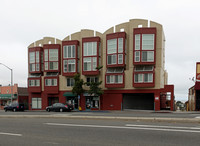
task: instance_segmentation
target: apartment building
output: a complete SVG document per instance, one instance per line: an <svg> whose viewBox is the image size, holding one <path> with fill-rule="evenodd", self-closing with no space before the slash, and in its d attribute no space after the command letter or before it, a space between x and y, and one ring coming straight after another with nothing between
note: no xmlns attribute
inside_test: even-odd
<svg viewBox="0 0 200 146"><path fill-rule="evenodd" d="M57 102L67 103L68 102L74 105L77 110L79 106L83 110L116 110L131 109L154 110L168 109L173 111L174 95L174 86L166 84L168 75L165 69L165 38L162 25L155 22L141 19L133 19L128 22L120 24L110 28L103 33L97 31L84 29L80 31L67 36L62 40L50 37L45 37L42 39L34 42L28 46L28 73L29 109L38 110ZM74 84L73 76L77 73L80 73L82 79L86 82L91 82L102 81L101 87L105 93L99 97L85 93L78 97L72 93L72 88ZM104 66L100 71L95 68L98 66ZM89 89L88 85L83 85L85 90Z"/></svg>

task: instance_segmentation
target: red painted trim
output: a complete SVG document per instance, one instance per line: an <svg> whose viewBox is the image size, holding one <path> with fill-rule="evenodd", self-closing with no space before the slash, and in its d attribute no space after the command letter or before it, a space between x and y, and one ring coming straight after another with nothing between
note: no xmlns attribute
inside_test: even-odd
<svg viewBox="0 0 200 146"><path fill-rule="evenodd" d="M43 52L43 48L41 47L32 47L34 48L29 48L28 51L28 69L29 73L42 73L41 66L42 68L41 57L41 53ZM34 62L35 66L35 70L36 70L36 64L39 64L37 63L36 62L36 51L39 51L39 58L40 70L39 71L30 71L30 63L29 59L30 61L29 57L29 53L31 52L35 52L35 64Z"/></svg>
<svg viewBox="0 0 200 146"><path fill-rule="evenodd" d="M48 49L58 49L58 66L58 70L50 70L49 68L49 64L48 66L48 70L45 70L45 54L44 52L44 56L43 54L44 58L43 56L44 67L44 71L47 72L59 72L60 73L61 66L60 59L61 61L60 57L61 58L60 56L61 52L60 54L61 45L59 44L44 44L43 46L44 50L46 49L50 50ZM48 52L48 61L46 61L46 62L50 63L48 62L53 62L55 61L49 61L49 50ZM57 62L56 60L55 63L56 62Z"/></svg>
<svg viewBox="0 0 200 146"><path fill-rule="evenodd" d="M58 94L59 92L59 76L49 76L47 77L48 76L44 77L44 91L48 94ZM57 86L46 86L45 83L46 78L47 79L57 79Z"/></svg>
<svg viewBox="0 0 200 146"><path fill-rule="evenodd" d="M124 88L125 86L125 74L123 73L106 73L105 76L105 87L108 88ZM106 77L110 75L122 75L123 77L123 82L121 83L112 83L108 84L107 81Z"/></svg>
<svg viewBox="0 0 200 146"><path fill-rule="evenodd" d="M99 65L99 51L100 47L99 49L100 44L99 46L100 42L100 37L90 37L86 38L82 38L82 71L82 75L98 75L100 72L98 70L94 71L84 71L84 60L83 62L84 58L91 57L97 57L97 68ZM97 55L93 56L84 56L84 52L83 54L84 50L84 45L83 44L86 42L97 42ZM92 68L92 64L91 62L91 66Z"/></svg>
<svg viewBox="0 0 200 146"><path fill-rule="evenodd" d="M200 73L197 73L197 67L200 63L200 62L196 62L196 80L200 80Z"/></svg>
<svg viewBox="0 0 200 146"><path fill-rule="evenodd" d="M133 64L136 65L155 65L156 63L156 41L157 41L156 39L157 29L153 27L151 28L134 28L133 31L134 32L133 35ZM142 34L154 34L154 50L142 50ZM154 62L142 62L142 52L145 51L154 51ZM140 34L140 50L135 50L135 36L136 34ZM140 60L139 62L135 62L135 51L140 51Z"/></svg>
<svg viewBox="0 0 200 146"><path fill-rule="evenodd" d="M41 79L41 77L29 77L27 81L28 83L28 92L33 93L39 93L43 90L41 90L42 85L41 84L42 84ZM29 86L29 80L40 80L40 85L41 86Z"/></svg>
<svg viewBox="0 0 200 146"><path fill-rule="evenodd" d="M72 40L70 41L63 41L62 44L62 58L61 56L62 60L62 75L65 76L73 76L78 73L78 51L79 41L77 40ZM64 46L68 46L66 45L75 45L76 49L74 50L76 51L75 54L76 54L75 58L69 58L65 59L63 55L64 55ZM75 72L64 72L64 60L70 60L71 59L75 59L75 63L76 69L75 67Z"/></svg>
<svg viewBox="0 0 200 146"><path fill-rule="evenodd" d="M126 38L126 33L124 32L116 32L118 33L114 33L108 34L106 36L106 67L125 67L125 54L126 56L125 51L125 47L126 43L125 45L126 40L125 42ZM108 47L107 49L107 41L111 39L117 39L117 46L116 50L117 48L117 53L112 54L108 54L107 51ZM112 65L108 64L107 60L108 56L109 55L115 55L115 54L117 55L116 60L117 58L116 62L117 63ZM123 38L123 53L118 53L118 38ZM123 64L118 64L118 56L119 54L123 54Z"/></svg>
<svg viewBox="0 0 200 146"><path fill-rule="evenodd" d="M137 88L150 87L155 87L155 72L153 68L153 71L140 71L138 72L137 70L137 72L133 70L133 87ZM151 83L135 83L134 80L134 75L137 74L146 74L147 73L153 73L153 82Z"/></svg>

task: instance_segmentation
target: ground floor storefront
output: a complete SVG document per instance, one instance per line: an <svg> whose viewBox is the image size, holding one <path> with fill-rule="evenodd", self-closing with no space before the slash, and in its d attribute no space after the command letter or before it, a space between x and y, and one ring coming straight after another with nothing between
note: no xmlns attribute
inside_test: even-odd
<svg viewBox="0 0 200 146"><path fill-rule="evenodd" d="M46 107L58 102L63 103L69 103L73 105L75 110L122 110L126 109L147 110L163 110L161 109L168 110L174 110L174 86L172 85L166 85L165 88L161 89L155 89L153 90L149 89L127 90L105 90L103 95L99 96L90 95L86 93L85 93L80 96L78 96L74 95L71 91L67 92L61 91L57 94L48 94L44 92L38 93L33 94L33 93L29 94L29 109L34 110L44 110L47 108Z"/></svg>

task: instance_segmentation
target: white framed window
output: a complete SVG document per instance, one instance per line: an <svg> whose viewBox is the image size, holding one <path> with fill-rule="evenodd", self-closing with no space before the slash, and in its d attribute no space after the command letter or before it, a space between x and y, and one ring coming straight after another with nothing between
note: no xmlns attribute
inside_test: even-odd
<svg viewBox="0 0 200 146"><path fill-rule="evenodd" d="M96 71L97 63L97 57L85 57L83 60L83 66L84 64L83 69L85 71Z"/></svg>
<svg viewBox="0 0 200 146"><path fill-rule="evenodd" d="M140 50L140 34L136 34L135 37L135 50Z"/></svg>
<svg viewBox="0 0 200 146"><path fill-rule="evenodd" d="M74 78L67 78L67 87L71 87L74 86L75 83Z"/></svg>
<svg viewBox="0 0 200 146"><path fill-rule="evenodd" d="M118 53L123 53L123 38L118 38Z"/></svg>
<svg viewBox="0 0 200 146"><path fill-rule="evenodd" d="M142 34L142 50L154 50L154 34Z"/></svg>
<svg viewBox="0 0 200 146"><path fill-rule="evenodd" d="M86 57L88 58L84 58L84 71L91 71L91 57Z"/></svg>
<svg viewBox="0 0 200 146"><path fill-rule="evenodd" d="M109 39L111 40L107 40L107 54L112 54L117 53L117 39Z"/></svg>
<svg viewBox="0 0 200 146"><path fill-rule="evenodd" d="M135 51L135 62L140 62L140 51Z"/></svg>
<svg viewBox="0 0 200 146"><path fill-rule="evenodd" d="M63 49L63 58L75 58L76 54L75 56L76 52L75 54L76 51L75 50L75 45L66 45L68 46L64 46Z"/></svg>
<svg viewBox="0 0 200 146"><path fill-rule="evenodd" d="M57 86L57 79L45 79L45 86Z"/></svg>
<svg viewBox="0 0 200 146"><path fill-rule="evenodd" d="M39 51L36 51L36 63L39 63L40 61L39 55Z"/></svg>
<svg viewBox="0 0 200 146"><path fill-rule="evenodd" d="M142 62L154 62L154 51L142 51Z"/></svg>
<svg viewBox="0 0 200 146"><path fill-rule="evenodd" d="M123 64L123 54L118 54L118 64Z"/></svg>
<svg viewBox="0 0 200 146"><path fill-rule="evenodd" d="M58 61L58 49L49 49L49 61Z"/></svg>
<svg viewBox="0 0 200 146"><path fill-rule="evenodd" d="M45 49L44 51L45 61L48 61L48 49Z"/></svg>
<svg viewBox="0 0 200 146"><path fill-rule="evenodd" d="M112 64L116 64L117 63L116 59L117 61L117 55L115 54L111 55L108 55L107 62L107 64L111 65Z"/></svg>
<svg viewBox="0 0 200 146"><path fill-rule="evenodd" d="M106 78L106 83L109 84L119 84L123 83L123 75L107 75Z"/></svg>
<svg viewBox="0 0 200 146"><path fill-rule="evenodd" d="M42 102L41 98L32 98L32 109L41 109L42 107Z"/></svg>
<svg viewBox="0 0 200 146"><path fill-rule="evenodd" d="M149 74L144 74L144 82L150 83L153 82L153 74L151 73L147 73Z"/></svg>
<svg viewBox="0 0 200 146"><path fill-rule="evenodd" d="M84 42L83 45L83 51L84 49L83 53L84 51L84 56L96 56L97 54L97 42Z"/></svg>
<svg viewBox="0 0 200 146"><path fill-rule="evenodd" d="M29 63L35 63L35 52L29 52Z"/></svg>
<svg viewBox="0 0 200 146"><path fill-rule="evenodd" d="M40 86L40 80L29 80L29 86L31 87L36 86Z"/></svg>
<svg viewBox="0 0 200 146"><path fill-rule="evenodd" d="M52 70L58 70L58 62L49 62L49 69Z"/></svg>
<svg viewBox="0 0 200 146"><path fill-rule="evenodd" d="M137 83L152 83L153 81L153 73L148 73L142 74L143 73L139 74L135 74L134 77L134 82Z"/></svg>
<svg viewBox="0 0 200 146"><path fill-rule="evenodd" d="M76 60L75 59L71 59L69 60L63 60L64 70L64 72L75 72L76 64L75 65Z"/></svg>
<svg viewBox="0 0 200 146"><path fill-rule="evenodd" d="M29 67L31 68L29 68L31 72L34 71L35 71L35 64L30 64Z"/></svg>

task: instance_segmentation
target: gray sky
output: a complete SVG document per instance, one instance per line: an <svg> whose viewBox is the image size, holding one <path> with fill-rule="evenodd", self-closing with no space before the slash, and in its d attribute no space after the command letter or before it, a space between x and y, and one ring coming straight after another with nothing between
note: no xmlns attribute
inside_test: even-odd
<svg viewBox="0 0 200 146"><path fill-rule="evenodd" d="M91 29L102 33L112 26L137 18L151 20L159 23L163 25L166 38L166 49L165 53L166 59L166 69L168 72L168 82L175 85L175 94L176 100L187 100L188 94L188 88L195 84L189 78L195 77L196 66L196 62L200 61L200 48L198 44L198 39L200 40L200 0L139 0L69 0L1 0L0 9L0 62L5 64L14 70L14 83L18 83L18 85L22 87L27 86L28 67L27 62L27 46L33 42L47 36L54 37L62 40L67 36L82 29ZM0 64L0 84L5 85L10 84L10 71Z"/></svg>

